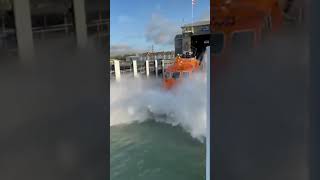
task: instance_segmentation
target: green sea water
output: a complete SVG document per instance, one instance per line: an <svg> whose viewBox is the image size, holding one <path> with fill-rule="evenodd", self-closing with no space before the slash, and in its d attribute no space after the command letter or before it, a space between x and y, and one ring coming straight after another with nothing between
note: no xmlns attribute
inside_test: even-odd
<svg viewBox="0 0 320 180"><path fill-rule="evenodd" d="M153 121L148 121L143 123L136 123L114 126L110 127L110 146L111 150L110 163L110 179L113 180L205 180L205 144L191 137L188 133L178 126L172 126L168 124L160 123Z"/></svg>

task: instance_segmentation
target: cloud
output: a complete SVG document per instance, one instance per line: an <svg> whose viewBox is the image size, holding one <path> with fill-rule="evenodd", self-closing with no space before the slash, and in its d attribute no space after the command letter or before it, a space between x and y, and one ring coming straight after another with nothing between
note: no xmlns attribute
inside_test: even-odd
<svg viewBox="0 0 320 180"><path fill-rule="evenodd" d="M111 56L117 55L121 55L131 53L138 53L142 51L139 49L134 48L126 44L114 44L116 45L111 45L110 48L110 52Z"/></svg>
<svg viewBox="0 0 320 180"><path fill-rule="evenodd" d="M169 20L156 13L153 13L151 17L150 21L146 27L145 32L145 37L148 42L151 42L157 45L168 45L173 44L175 35L176 35L180 33L180 29L177 25L176 23L172 22Z"/></svg>

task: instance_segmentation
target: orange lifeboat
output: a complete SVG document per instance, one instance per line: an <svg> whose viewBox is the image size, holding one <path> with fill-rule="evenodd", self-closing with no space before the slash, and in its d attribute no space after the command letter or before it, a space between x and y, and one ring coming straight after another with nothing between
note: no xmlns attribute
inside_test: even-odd
<svg viewBox="0 0 320 180"><path fill-rule="evenodd" d="M192 78L193 73L199 71L200 67L200 61L194 57L190 56L186 55L188 56L177 56L175 61L173 65L168 66L165 70L163 78L163 85L164 89L169 90L173 88L182 81L186 79Z"/></svg>

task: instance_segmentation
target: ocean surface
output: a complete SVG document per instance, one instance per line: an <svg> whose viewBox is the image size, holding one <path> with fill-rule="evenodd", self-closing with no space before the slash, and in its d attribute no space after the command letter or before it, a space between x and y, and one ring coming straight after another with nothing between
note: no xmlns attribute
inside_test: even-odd
<svg viewBox="0 0 320 180"><path fill-rule="evenodd" d="M205 145L206 127L206 106L207 102L206 91L206 77L205 73L194 74L192 79L183 82L177 87L171 91L167 91L162 88L162 83L161 78L133 78L122 76L119 82L111 81L110 91L110 163L110 180L204 180L206 169L206 149Z"/></svg>
<svg viewBox="0 0 320 180"><path fill-rule="evenodd" d="M111 150L110 161L110 179L113 180L205 180L205 143L201 143L198 139L193 138L189 133L179 126L173 126L169 124L157 122L153 120L149 120L141 123L122 124L110 127L110 146Z"/></svg>

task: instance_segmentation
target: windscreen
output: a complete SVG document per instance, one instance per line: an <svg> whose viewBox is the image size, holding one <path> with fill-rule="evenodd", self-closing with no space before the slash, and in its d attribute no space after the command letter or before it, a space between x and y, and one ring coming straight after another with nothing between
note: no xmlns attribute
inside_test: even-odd
<svg viewBox="0 0 320 180"><path fill-rule="evenodd" d="M187 72L183 72L183 77L186 79L190 78L189 77L189 73Z"/></svg>
<svg viewBox="0 0 320 180"><path fill-rule="evenodd" d="M175 79L179 79L180 75L180 72L174 72L172 75L173 78Z"/></svg>
<svg viewBox="0 0 320 180"><path fill-rule="evenodd" d="M171 77L171 73L170 72L166 72L165 75L165 79L169 79Z"/></svg>

